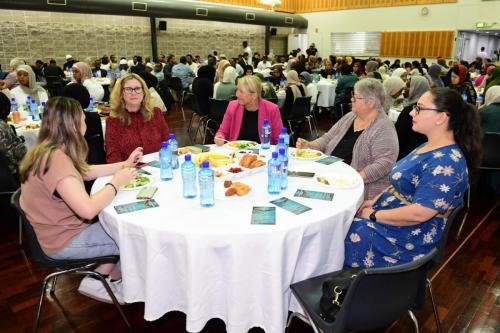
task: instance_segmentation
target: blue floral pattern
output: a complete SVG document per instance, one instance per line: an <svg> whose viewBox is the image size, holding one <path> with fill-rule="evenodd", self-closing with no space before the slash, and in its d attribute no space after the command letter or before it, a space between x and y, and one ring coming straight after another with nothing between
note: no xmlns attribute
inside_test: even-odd
<svg viewBox="0 0 500 333"><path fill-rule="evenodd" d="M466 161L464 156L458 145L454 144L419 154L415 153L419 147L397 163L391 172L390 178L392 186L406 201L436 210L440 215L460 205L468 185L468 175ZM446 218L435 216L428 221L417 225L399 227L371 221L366 219L355 218L347 234L345 241L345 265L355 267L384 267L409 262L425 255L433 248L440 239L446 223ZM376 210L386 210L406 205L387 189L372 206Z"/></svg>

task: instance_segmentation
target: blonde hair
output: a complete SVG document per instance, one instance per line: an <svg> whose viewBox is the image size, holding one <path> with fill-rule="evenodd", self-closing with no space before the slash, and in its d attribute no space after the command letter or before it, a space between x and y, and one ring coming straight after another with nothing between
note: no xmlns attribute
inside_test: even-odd
<svg viewBox="0 0 500 333"><path fill-rule="evenodd" d="M262 91L262 84L261 80L257 77L253 75L247 75L238 79L238 86L241 87L245 87L246 90L251 93L257 93L259 97L260 96Z"/></svg>
<svg viewBox="0 0 500 333"><path fill-rule="evenodd" d="M72 98L64 97L54 97L49 99L45 108L40 130L36 145L30 149L22 161L20 167L20 177L22 184L32 175L40 176L46 173L49 169L52 155L57 149L61 149L72 161L75 168L83 175L88 169L88 165L86 161L88 150L88 146L80 130L82 123L82 116L83 112L80 104Z"/></svg>
<svg viewBox="0 0 500 333"><path fill-rule="evenodd" d="M151 96L147 86L145 82L139 75L132 73L128 73L116 82L116 83L111 94L110 100L111 108L110 116L118 119L121 123L126 125L130 125L131 119L129 115L125 110L125 103L123 99L123 87L126 82L133 79L139 81L142 87L143 93L143 99L141 103L141 107L140 112L144 121L146 122L151 120L153 116L153 108Z"/></svg>

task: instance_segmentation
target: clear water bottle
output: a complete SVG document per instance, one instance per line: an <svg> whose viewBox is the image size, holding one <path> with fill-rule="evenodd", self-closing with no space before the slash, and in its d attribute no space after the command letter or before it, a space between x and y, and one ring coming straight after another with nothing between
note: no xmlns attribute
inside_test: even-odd
<svg viewBox="0 0 500 333"><path fill-rule="evenodd" d="M106 75L108 79L112 80L111 79L112 77L112 73L111 69L107 71L107 75Z"/></svg>
<svg viewBox="0 0 500 333"><path fill-rule="evenodd" d="M183 194L184 198L195 198L197 194L196 181L196 168L195 164L191 160L191 155L186 153L185 157L185 161L181 167L181 171L183 183Z"/></svg>
<svg viewBox="0 0 500 333"><path fill-rule="evenodd" d="M272 158L268 162L268 194L279 194L281 191L281 164L278 158L278 152L272 152Z"/></svg>
<svg viewBox="0 0 500 333"><path fill-rule="evenodd" d="M84 110L88 112L93 112L94 110L94 98L92 97L90 97L89 104L87 108Z"/></svg>
<svg viewBox="0 0 500 333"><path fill-rule="evenodd" d="M482 105L484 101L484 95L483 93L479 93L477 96L477 105L478 107Z"/></svg>
<svg viewBox="0 0 500 333"><path fill-rule="evenodd" d="M37 102L36 104L36 100L31 100L30 110L32 117L33 121L39 121L40 119L40 117Z"/></svg>
<svg viewBox="0 0 500 333"><path fill-rule="evenodd" d="M284 148L286 152L286 148L287 148L284 142L284 138L280 136L279 139L279 141L277 145L276 144L276 148L275 151L279 153L280 149L283 148Z"/></svg>
<svg viewBox="0 0 500 333"><path fill-rule="evenodd" d="M159 153L160 163L160 176L161 180L166 181L172 180L173 178L173 172L171 163L171 159L172 153L170 149L167 141L163 141L162 146Z"/></svg>
<svg viewBox="0 0 500 333"><path fill-rule="evenodd" d="M175 141L175 137L174 133L170 133L169 136L169 141L168 141L170 149L171 149L172 153L172 162L171 160L172 168L174 170L179 168L178 153L178 144L176 140Z"/></svg>
<svg viewBox="0 0 500 333"><path fill-rule="evenodd" d="M466 91L464 90L462 93L462 97L463 101L467 102L468 98Z"/></svg>
<svg viewBox="0 0 500 333"><path fill-rule="evenodd" d="M287 150L287 156L288 154L288 150L290 143L290 136L287 131L287 128L285 127L283 127L280 136L279 134L279 138L283 137L284 138L284 142L286 146Z"/></svg>
<svg viewBox="0 0 500 333"><path fill-rule="evenodd" d="M264 149L269 149L270 147L271 127L269 123L268 119L264 119L264 120L261 131L261 148Z"/></svg>
<svg viewBox="0 0 500 333"><path fill-rule="evenodd" d="M281 181L280 186L281 184L281 190L286 190L288 186L288 164L289 160L287 155L286 154L286 148L280 148L279 151L278 161L280 162L281 170Z"/></svg>
<svg viewBox="0 0 500 333"><path fill-rule="evenodd" d="M45 105L46 107L46 102L41 102L41 103L38 108L40 116L41 115L44 113Z"/></svg>
<svg viewBox="0 0 500 333"><path fill-rule="evenodd" d="M199 172L199 179L200 199L200 203L202 207L210 207L214 205L214 171L210 167L209 161L203 161L201 170Z"/></svg>
<svg viewBox="0 0 500 333"><path fill-rule="evenodd" d="M11 113L19 111L18 110L18 106L17 101L15 97L12 97L11 100Z"/></svg>
<svg viewBox="0 0 500 333"><path fill-rule="evenodd" d="M27 96L27 98L26 102L23 107L23 111L27 113L28 114L30 114L31 98L30 96Z"/></svg>

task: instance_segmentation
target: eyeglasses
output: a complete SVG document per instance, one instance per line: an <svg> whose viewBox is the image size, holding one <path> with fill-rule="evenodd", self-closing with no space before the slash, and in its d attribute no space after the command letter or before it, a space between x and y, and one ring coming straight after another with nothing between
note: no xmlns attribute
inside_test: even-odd
<svg viewBox="0 0 500 333"><path fill-rule="evenodd" d="M139 94L143 93L143 88L141 87L136 87L134 88L130 87L126 87L122 90L127 94L132 94L132 92Z"/></svg>
<svg viewBox="0 0 500 333"><path fill-rule="evenodd" d="M417 115L419 115L421 111L430 110L428 111L444 112L440 110L439 109L431 108L426 108L422 107L417 104L415 104L413 108L415 111Z"/></svg>
<svg viewBox="0 0 500 333"><path fill-rule="evenodd" d="M351 97L353 101L367 99L363 97L356 97L354 93L355 92L351 92Z"/></svg>

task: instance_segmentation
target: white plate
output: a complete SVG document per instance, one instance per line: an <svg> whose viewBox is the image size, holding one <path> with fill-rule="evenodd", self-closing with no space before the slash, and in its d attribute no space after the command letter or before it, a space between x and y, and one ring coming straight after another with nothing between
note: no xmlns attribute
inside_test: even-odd
<svg viewBox="0 0 500 333"><path fill-rule="evenodd" d="M326 187L338 189L348 189L356 187L360 184L359 178L354 175L346 174L338 173L340 174L320 175L315 175L314 180L319 184ZM325 184L318 179L324 179L330 184Z"/></svg>
<svg viewBox="0 0 500 333"><path fill-rule="evenodd" d="M251 190L247 194L243 196L239 196L236 194L232 196L225 196L225 194L228 189L229 188L224 188L223 184L222 183L220 184L216 184L215 187L215 198L219 200L228 201L234 201L246 199L254 194L254 190L252 186Z"/></svg>
<svg viewBox="0 0 500 333"><path fill-rule="evenodd" d="M302 149L300 150L305 151L318 154L318 153L320 154L313 157L306 157L296 156L296 153L297 149L294 150L290 152L290 157L294 159L303 160L314 161L319 159L323 157L324 155L321 151L310 149Z"/></svg>
<svg viewBox="0 0 500 333"><path fill-rule="evenodd" d="M230 149L242 150L247 149L254 148L258 147L258 143L253 141L241 140L236 140L238 141L227 142L225 146ZM250 144L252 145L242 148L240 148L237 146L241 144Z"/></svg>
<svg viewBox="0 0 500 333"><path fill-rule="evenodd" d="M154 177L153 177L150 175L140 175L146 177L150 180L147 183L140 186L135 187L131 188L125 188L124 186L120 188L120 190L129 191L133 191L139 189L141 189L150 185L154 182Z"/></svg>

